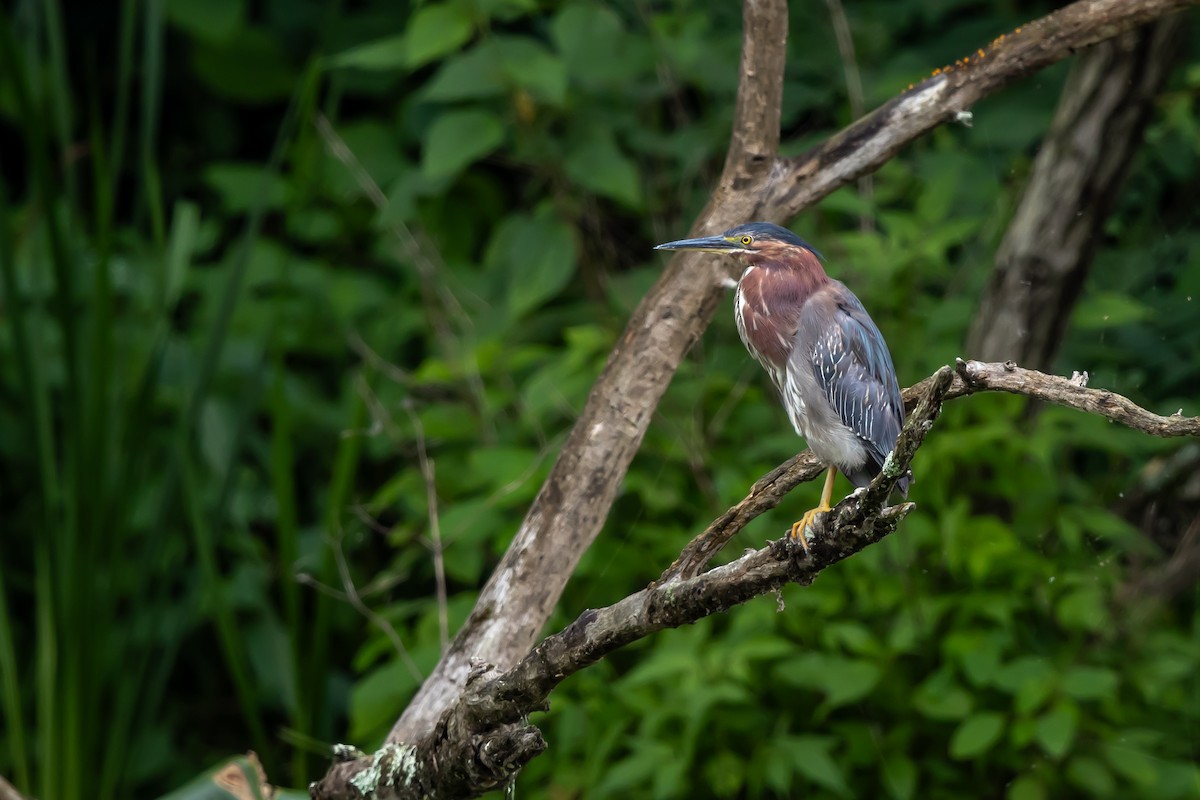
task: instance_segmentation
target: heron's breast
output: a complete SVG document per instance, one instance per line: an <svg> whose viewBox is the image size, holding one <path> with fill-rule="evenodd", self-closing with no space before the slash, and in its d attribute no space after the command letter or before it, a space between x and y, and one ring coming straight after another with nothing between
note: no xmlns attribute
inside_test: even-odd
<svg viewBox="0 0 1200 800"><path fill-rule="evenodd" d="M793 299L785 297L773 284L777 282L765 267L752 266L747 267L739 281L735 305L735 317L740 337L747 348L772 374L773 378L781 377L789 357L796 330L799 308Z"/></svg>

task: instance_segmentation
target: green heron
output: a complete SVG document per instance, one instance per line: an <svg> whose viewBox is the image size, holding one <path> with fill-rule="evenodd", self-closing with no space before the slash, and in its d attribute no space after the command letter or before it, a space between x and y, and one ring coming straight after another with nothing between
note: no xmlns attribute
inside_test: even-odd
<svg viewBox="0 0 1200 800"><path fill-rule="evenodd" d="M827 276L818 253L794 233L774 224L759 222L737 226L718 236L675 241L657 245L658 250L693 250L734 255L746 266L737 284L735 315L738 332L749 353L768 371L796 432L805 439L811 450L829 468L819 504L791 527L791 536L808 548L805 532L818 513L829 511L836 473L840 470L857 487L865 487L878 473L896 441L904 420L903 405L891 356L882 335L857 297L844 284ZM906 495L909 479L907 475L898 482L899 490Z"/></svg>

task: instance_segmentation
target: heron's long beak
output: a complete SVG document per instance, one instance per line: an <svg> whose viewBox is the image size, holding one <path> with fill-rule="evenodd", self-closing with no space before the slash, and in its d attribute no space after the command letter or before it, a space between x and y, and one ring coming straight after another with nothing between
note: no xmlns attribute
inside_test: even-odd
<svg viewBox="0 0 1200 800"><path fill-rule="evenodd" d="M722 236L707 237L679 240L661 244L655 246L654 250L691 250L716 253L727 253L742 252L744 248L738 244L727 239Z"/></svg>

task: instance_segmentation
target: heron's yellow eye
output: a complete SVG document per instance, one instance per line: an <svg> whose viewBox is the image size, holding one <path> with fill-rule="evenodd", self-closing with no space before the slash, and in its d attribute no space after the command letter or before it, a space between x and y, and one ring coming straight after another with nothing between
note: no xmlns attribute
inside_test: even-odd
<svg viewBox="0 0 1200 800"><path fill-rule="evenodd" d="M752 237L748 235L744 235L746 236L741 237L740 241L743 246L746 246L750 245L752 241Z"/></svg>

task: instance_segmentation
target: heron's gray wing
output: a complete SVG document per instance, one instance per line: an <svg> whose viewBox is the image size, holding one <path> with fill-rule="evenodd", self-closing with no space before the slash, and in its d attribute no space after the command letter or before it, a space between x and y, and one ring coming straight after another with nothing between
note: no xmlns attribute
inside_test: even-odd
<svg viewBox="0 0 1200 800"><path fill-rule="evenodd" d="M890 353L881 333L857 297L839 281L832 281L811 297L801 318L798 336L806 336L812 344L811 365L817 382L842 422L865 443L878 469L893 448L903 423L903 405ZM903 480L901 488L906 490L907 480Z"/></svg>

